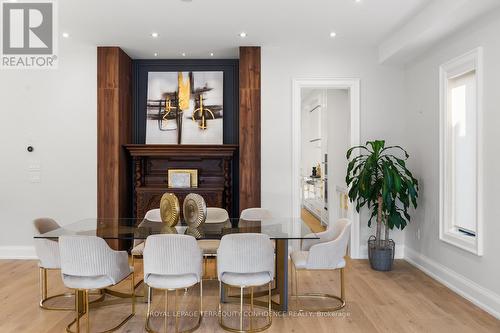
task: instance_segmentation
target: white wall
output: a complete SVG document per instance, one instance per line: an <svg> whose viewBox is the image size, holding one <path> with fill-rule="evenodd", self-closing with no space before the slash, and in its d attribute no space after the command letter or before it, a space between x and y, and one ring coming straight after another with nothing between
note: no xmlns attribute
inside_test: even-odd
<svg viewBox="0 0 500 333"><path fill-rule="evenodd" d="M500 316L500 222L500 205L498 204L500 183L498 173L500 162L500 152L498 147L500 122L500 92L500 46L498 33L500 29L500 13L496 12L482 19L465 30L458 32L409 66L406 73L406 85L408 93L408 106L405 110L406 124L405 134L402 138L413 157L409 164L421 182L420 205L413 215L415 221L407 228L406 243L409 259L471 299ZM439 208L438 204L439 186L439 82L438 68L441 64L478 46L484 46L484 79L483 130L484 150L483 169L484 185L482 206L484 214L484 255L479 257L439 240ZM420 229L420 239L416 236Z"/></svg>
<svg viewBox="0 0 500 333"><path fill-rule="evenodd" d="M0 233L0 257L13 253L7 246L18 246L14 252L21 256L34 254L27 246L31 246L33 231L31 222L35 217L51 216L63 224L96 215L96 92L97 88L96 47L91 45L76 44L71 40L60 41L59 70L0 70L0 146L2 155L0 165L0 223L3 229ZM28 167L40 165L40 183L30 183ZM34 152L28 153L26 149L28 144L34 145Z"/></svg>
<svg viewBox="0 0 500 333"><path fill-rule="evenodd" d="M262 51L262 178L262 206L271 209L277 216L289 216L292 212L291 174L292 156L292 128L291 124L292 78L330 77L339 78L356 77L361 79L361 139L364 144L365 140L384 138L390 143L401 143L396 139L401 138L403 117L403 109L405 105L404 73L399 69L378 65L376 49L367 48L355 49L337 48L329 42L322 46L295 45L283 46L263 46ZM366 211L361 217L361 226L360 243L364 245L371 231L366 226L367 216ZM393 232L394 239L399 245L403 244L403 233Z"/></svg>

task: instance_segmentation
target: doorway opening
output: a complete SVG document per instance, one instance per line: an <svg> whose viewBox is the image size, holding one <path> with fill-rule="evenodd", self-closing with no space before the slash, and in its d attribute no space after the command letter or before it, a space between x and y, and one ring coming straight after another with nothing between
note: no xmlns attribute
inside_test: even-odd
<svg viewBox="0 0 500 333"><path fill-rule="evenodd" d="M302 80L296 79L293 85L293 163L292 182L293 200L292 207L294 216L300 217L311 226L314 232L320 231L340 218L348 218L352 220L350 255L353 259L359 257L359 215L351 206L347 196L348 190L345 181L345 177L347 166L346 151L352 146L360 144L359 133L359 79L318 79Z"/></svg>

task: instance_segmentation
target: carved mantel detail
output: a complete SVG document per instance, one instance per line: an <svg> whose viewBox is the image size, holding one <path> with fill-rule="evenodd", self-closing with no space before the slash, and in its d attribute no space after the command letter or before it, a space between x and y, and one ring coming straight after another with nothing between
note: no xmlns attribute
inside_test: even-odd
<svg viewBox="0 0 500 333"><path fill-rule="evenodd" d="M239 212L233 212L233 194L238 193L239 189L233 189L233 161L238 149L238 145L144 145L132 144L124 146L133 160L134 175L133 179L134 189L133 211L136 217L143 218L148 209L159 208L160 199L164 192L168 192L176 194L181 202L188 193L198 193L204 197L208 206L226 208L231 216ZM167 169L198 169L198 188L168 188L167 179Z"/></svg>

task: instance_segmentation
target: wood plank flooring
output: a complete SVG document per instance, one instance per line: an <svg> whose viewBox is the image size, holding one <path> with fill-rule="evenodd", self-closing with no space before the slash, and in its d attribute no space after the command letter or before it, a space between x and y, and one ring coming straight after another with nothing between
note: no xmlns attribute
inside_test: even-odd
<svg viewBox="0 0 500 333"><path fill-rule="evenodd" d="M273 317L273 325L267 332L454 332L500 332L500 321L481 310L404 261L397 260L393 272L384 273L372 271L366 260L349 260L346 272L346 287L347 305L345 309L328 317L315 314L298 314L293 311L299 308L295 300L291 298L291 313L286 316L280 314ZM0 332L30 332L43 333L64 332L66 324L72 320L73 313L42 310L38 308L39 290L37 265L35 261L1 260L0 265ZM130 304L124 303L97 308L91 311L91 332L108 328L125 317L130 308ZM330 272L300 273L300 291L311 291L338 292L338 274ZM218 281L204 281L204 309L210 311L197 332L221 332L216 318ZM143 332L146 307L145 303L138 302L136 316L117 332ZM180 310L196 310L198 295L198 288L194 287L185 294L180 292L179 305ZM49 294L64 291L58 271L49 273L50 285ZM164 303L162 295L154 294L154 309L161 311ZM163 317L153 319L152 324L153 328L162 330ZM194 319L184 319L180 323L182 329L194 323ZM170 320L169 327L173 332L173 320ZM171 298L171 311L173 311L173 296ZM307 305L306 301L302 301L302 306ZM129 287L126 282L123 288Z"/></svg>

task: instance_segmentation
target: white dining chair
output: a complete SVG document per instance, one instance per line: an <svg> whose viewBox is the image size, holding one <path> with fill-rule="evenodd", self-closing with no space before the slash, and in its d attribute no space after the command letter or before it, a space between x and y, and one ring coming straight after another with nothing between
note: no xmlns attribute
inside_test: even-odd
<svg viewBox="0 0 500 333"><path fill-rule="evenodd" d="M220 244L220 240L213 239L205 239L197 241L203 253L204 269L205 274L207 272L208 264L208 258L216 258L218 248ZM229 219L229 215L226 209L216 207L207 207L207 217L205 223L209 224L226 223Z"/></svg>
<svg viewBox="0 0 500 333"><path fill-rule="evenodd" d="M309 311L316 311L320 312L335 311L344 307L346 303L345 292L345 274L344 270L346 265L345 256L347 253L347 249L350 235L351 223L349 219L340 219L330 228L326 232L315 234L320 236L320 239L310 240L304 241L301 250L292 252L290 256L292 264L292 294L296 299L298 304L300 298L313 297L311 298L334 299L340 301L340 305L333 308L311 309L306 309ZM299 294L298 290L299 282L299 271L331 271L340 270L340 296L317 292L311 293Z"/></svg>
<svg viewBox="0 0 500 333"><path fill-rule="evenodd" d="M38 258L39 274L39 281L41 298L39 304L40 308L47 310L72 311L75 307L60 307L47 305L48 300L59 299L65 297L73 297L73 293L64 293L48 296L48 271L55 270L60 270L60 264L59 245L57 240L40 238L35 238L34 241L35 250ZM60 228L60 225L54 220L50 218L39 218L32 221L37 234L43 234Z"/></svg>
<svg viewBox="0 0 500 333"><path fill-rule="evenodd" d="M260 221L273 218L273 217L270 211L266 209L262 208L247 208L242 211L240 215L240 219L242 220L251 221Z"/></svg>
<svg viewBox="0 0 500 333"><path fill-rule="evenodd" d="M144 282L148 287L148 303L145 328L149 332L153 332L149 325L151 310L151 297L153 289L163 290L165 295L165 319L164 323L165 331L167 331L168 309L168 291L175 291L175 328L178 333L178 303L177 298L178 290L191 287L199 283L200 289L200 297L198 321L194 327L182 332L190 332L196 329L200 326L203 315L202 294L203 296L202 275L202 253L194 237L186 235L168 234L162 234L160 235L152 235L147 238L143 256L144 264Z"/></svg>
<svg viewBox="0 0 500 333"><path fill-rule="evenodd" d="M90 332L89 290L103 290L109 287L114 286L129 278L131 283L131 291L130 295L131 301L131 313L117 325L104 332L111 332L118 329L134 316L135 312L135 305L134 276L133 271L128 263L128 255L126 251L115 251L111 249L103 239L95 236L61 236L59 239L59 245L61 261L61 268L62 278L65 286L75 291L76 318L66 327L67 332L72 332L71 328L76 322L76 332L80 332L80 320L82 316L86 315L87 332Z"/></svg>
<svg viewBox="0 0 500 333"><path fill-rule="evenodd" d="M252 332L265 330L270 327L272 323L271 300L271 285L273 280L275 267L274 260L274 251L270 240L268 236L264 234L252 233L243 233L239 234L230 234L223 236L217 254L217 269L219 281L219 323L222 328L229 331L238 332ZM252 327L254 304L254 287L262 286L267 284L268 288L268 322L262 327L245 330L243 323L243 301L244 297L243 292L245 288L250 288L250 305L251 309L250 322ZM240 323L239 328L231 327L223 323L222 308L222 293L223 287L234 287L240 289Z"/></svg>
<svg viewBox="0 0 500 333"><path fill-rule="evenodd" d="M138 239L134 239L133 246L131 250L132 266L135 270L135 264L136 260L141 258L143 255L144 247L145 245L144 240ZM139 225L140 226L144 223L151 222L155 222L162 223L160 208L155 208L157 209L152 209L147 211L143 220ZM138 281L137 284L138 285L143 281Z"/></svg>
<svg viewBox="0 0 500 333"><path fill-rule="evenodd" d="M207 215L205 223L223 223L229 220L229 215L226 209L217 207L207 207Z"/></svg>

